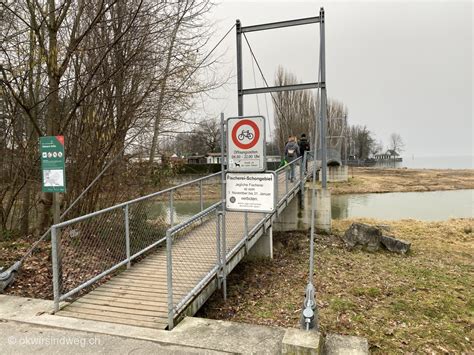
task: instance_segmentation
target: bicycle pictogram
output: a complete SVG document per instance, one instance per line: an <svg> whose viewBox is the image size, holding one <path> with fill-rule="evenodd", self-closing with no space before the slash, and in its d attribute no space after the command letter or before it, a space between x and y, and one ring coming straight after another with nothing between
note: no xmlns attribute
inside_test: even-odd
<svg viewBox="0 0 474 355"><path fill-rule="evenodd" d="M245 137L246 138L250 140L252 140L254 138L254 134L249 131L251 130L242 130L240 134L238 136L238 140L241 141L243 141Z"/></svg>

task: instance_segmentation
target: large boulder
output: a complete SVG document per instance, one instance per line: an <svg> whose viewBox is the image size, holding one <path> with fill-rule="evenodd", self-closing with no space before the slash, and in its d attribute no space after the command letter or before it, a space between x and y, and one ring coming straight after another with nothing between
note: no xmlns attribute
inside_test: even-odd
<svg viewBox="0 0 474 355"><path fill-rule="evenodd" d="M376 251L380 249L381 245L382 232L379 228L368 225L361 223L353 223L348 230L344 233L343 239L347 246L350 248L360 247L369 251Z"/></svg>
<svg viewBox="0 0 474 355"><path fill-rule="evenodd" d="M376 251L383 247L392 252L395 252L401 254L405 254L410 251L411 243L391 236L383 235L383 230L388 230L389 228L383 228L379 225L373 226L361 223L353 223L345 233L342 238L345 243L350 249L357 248L361 248L370 251Z"/></svg>
<svg viewBox="0 0 474 355"><path fill-rule="evenodd" d="M411 243L406 241L394 238L394 237L382 235L381 240L380 240L383 245L387 249L392 252L396 252L400 254L406 254L410 249Z"/></svg>

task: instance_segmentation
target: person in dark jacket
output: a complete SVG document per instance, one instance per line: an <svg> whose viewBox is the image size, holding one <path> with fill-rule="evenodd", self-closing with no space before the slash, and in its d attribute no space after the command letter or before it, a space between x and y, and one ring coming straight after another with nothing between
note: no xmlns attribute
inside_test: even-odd
<svg viewBox="0 0 474 355"><path fill-rule="evenodd" d="M300 150L295 136L291 136L285 146L285 150L284 151L285 155L285 159L290 165L289 175L288 178L289 178L291 182L293 182L295 177L294 174L294 164L290 164L293 160L297 159L300 155Z"/></svg>
<svg viewBox="0 0 474 355"><path fill-rule="evenodd" d="M305 134L303 133L301 136L299 143L298 142L300 152L300 156L304 157L305 150L306 151L310 151L310 145L307 139ZM307 170L307 161L306 159L305 166L305 173Z"/></svg>

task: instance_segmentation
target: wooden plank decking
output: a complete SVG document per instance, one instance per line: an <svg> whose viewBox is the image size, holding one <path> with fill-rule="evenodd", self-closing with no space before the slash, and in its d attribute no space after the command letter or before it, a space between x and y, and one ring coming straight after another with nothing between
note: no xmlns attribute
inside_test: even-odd
<svg viewBox="0 0 474 355"><path fill-rule="evenodd" d="M92 320L146 327L164 329L168 326L166 250L160 249L155 252L105 283L60 310L56 315ZM182 236L175 238L173 242L173 302L175 306L209 273L216 264L217 255L216 246L216 218L211 218ZM244 237L244 213L226 212L226 241L227 253L233 249ZM264 215L259 213L248 213L248 220L249 231L263 219ZM285 177L281 174L278 180L278 201L284 196L286 190ZM300 176L298 167L295 171L295 177ZM288 184L290 188L294 186L296 182Z"/></svg>
<svg viewBox="0 0 474 355"><path fill-rule="evenodd" d="M61 310L57 314L62 316L155 328L165 329L168 323L167 312L167 292L166 249L161 249L87 294L81 297ZM173 296L175 305L198 284L209 271L214 267L217 258L216 245L216 219L211 219L191 231L183 237L177 238L173 244ZM226 213L227 251L231 250L242 238L244 234L244 213ZM262 214L251 214L248 219L250 229L262 219Z"/></svg>

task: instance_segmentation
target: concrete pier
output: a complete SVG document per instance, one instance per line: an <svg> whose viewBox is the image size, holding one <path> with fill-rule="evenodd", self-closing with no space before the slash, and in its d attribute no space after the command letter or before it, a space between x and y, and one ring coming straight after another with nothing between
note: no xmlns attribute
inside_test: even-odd
<svg viewBox="0 0 474 355"><path fill-rule="evenodd" d="M332 232L331 231L331 198L330 191L326 189L322 189L319 187L314 186L310 186L307 192L309 199L311 199L312 189L316 189L316 203L315 226L316 230L328 233ZM311 211L311 202L309 202L308 207L309 211ZM309 212L309 216L312 214Z"/></svg>
<svg viewBox="0 0 474 355"><path fill-rule="evenodd" d="M302 209L299 201L299 197L293 199L273 223L273 227L275 231L282 232L299 230L303 231L309 228L309 223L307 220L307 216L305 216L306 206Z"/></svg>
<svg viewBox="0 0 474 355"><path fill-rule="evenodd" d="M328 233L331 233L331 220L332 216L331 211L331 196L329 190L322 190L321 187L310 184L305 189L303 201L300 203L297 198L293 199L273 224L274 230L279 232L292 231L307 231L311 226L311 209L312 189L315 189L316 202L315 225L316 230Z"/></svg>
<svg viewBox="0 0 474 355"><path fill-rule="evenodd" d="M271 226L258 240L249 250L248 255L251 259L253 257L256 258L268 258L273 259L273 231Z"/></svg>
<svg viewBox="0 0 474 355"><path fill-rule="evenodd" d="M348 181L348 166L328 166L327 182L343 182ZM318 179L320 182L321 176L319 176Z"/></svg>

